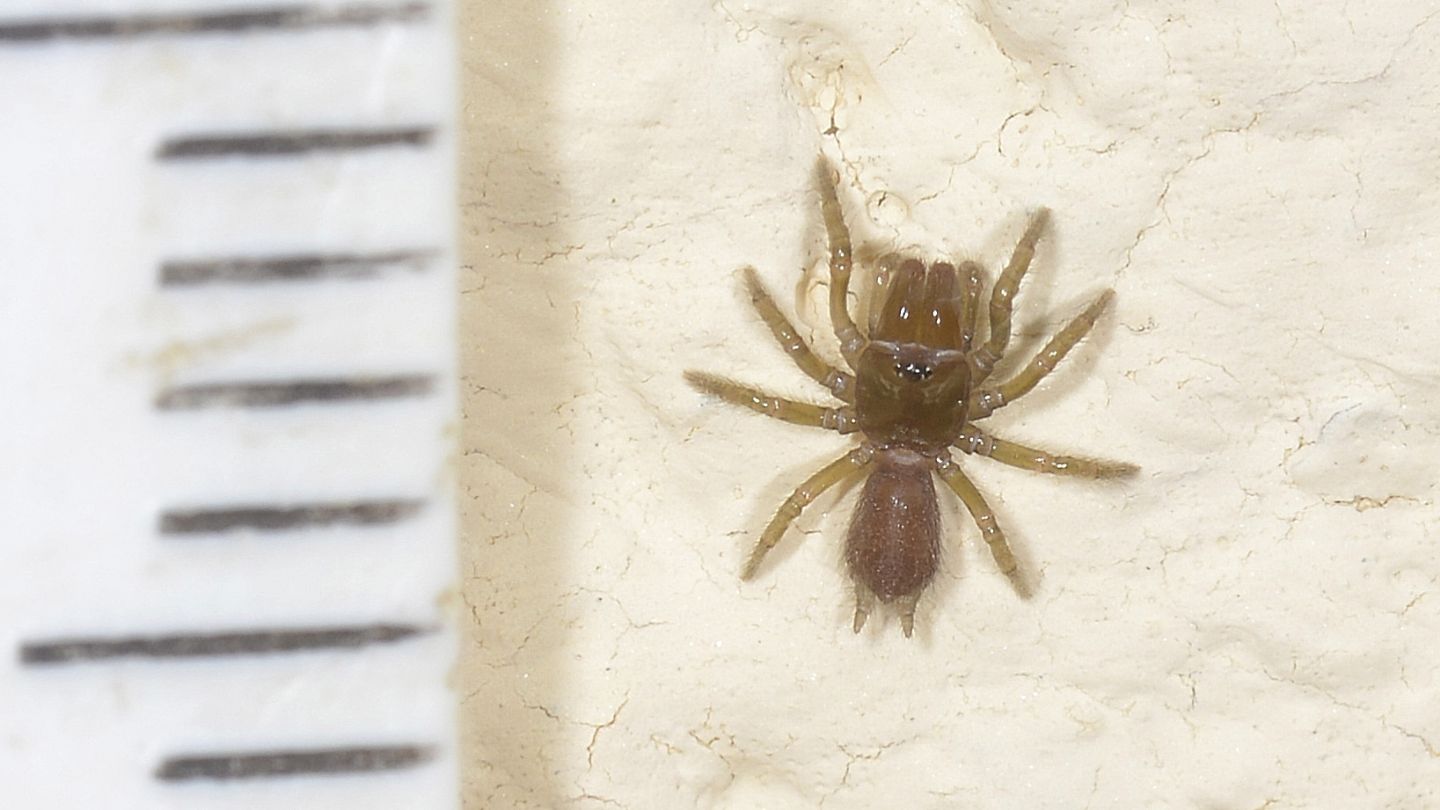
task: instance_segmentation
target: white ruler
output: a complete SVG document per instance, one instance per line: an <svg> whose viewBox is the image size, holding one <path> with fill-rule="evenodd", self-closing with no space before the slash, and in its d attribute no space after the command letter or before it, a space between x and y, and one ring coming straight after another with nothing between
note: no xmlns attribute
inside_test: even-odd
<svg viewBox="0 0 1440 810"><path fill-rule="evenodd" d="M445 684L455 644L443 606L455 574L450 459L456 414L454 364L454 117L451 10L443 0L290 6L240 0L11 0L0 5L0 682L0 806L19 808L448 808L457 806L452 697Z"/></svg>

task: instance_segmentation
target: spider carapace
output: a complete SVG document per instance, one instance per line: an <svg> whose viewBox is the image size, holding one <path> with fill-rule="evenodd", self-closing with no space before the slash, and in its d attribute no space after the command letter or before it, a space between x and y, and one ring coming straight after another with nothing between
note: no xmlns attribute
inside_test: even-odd
<svg viewBox="0 0 1440 810"><path fill-rule="evenodd" d="M853 254L830 165L822 158L815 169L829 245L830 315L848 371L830 365L813 353L760 283L752 267L744 270L752 301L778 341L801 369L845 404L830 407L784 399L720 377L693 371L685 375L697 389L789 422L862 435L859 445L806 480L789 496L766 527L743 569L742 578L749 579L803 509L824 491L855 475L866 476L848 531L845 558L857 592L853 628L858 633L877 602L896 607L906 637L912 634L916 603L936 572L940 551L940 518L934 480L937 475L968 509L998 565L1023 597L1030 592L990 506L951 455L954 449L1033 471L1090 478L1115 478L1134 474L1134 465L1053 454L994 437L973 424L1033 389L1089 331L1114 295L1108 289L1065 325L1035 357L1008 379L997 383L989 378L1010 343L1013 299L1050 217L1046 209L1037 210L989 296L987 339L975 341L980 309L981 269L973 262L923 264L920 260L890 253L876 262L887 285L869 322L868 337L856 325L847 306Z"/></svg>

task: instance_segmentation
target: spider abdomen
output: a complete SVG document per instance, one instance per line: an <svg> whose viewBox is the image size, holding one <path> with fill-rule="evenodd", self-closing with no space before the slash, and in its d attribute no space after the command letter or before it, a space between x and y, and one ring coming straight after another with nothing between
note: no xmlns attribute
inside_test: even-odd
<svg viewBox="0 0 1440 810"><path fill-rule="evenodd" d="M887 449L877 452L875 468L866 480L849 529L846 550L847 565L856 583L867 589L884 604L900 598L918 596L934 575L938 562L940 534L939 510L930 466L925 458L911 450Z"/></svg>

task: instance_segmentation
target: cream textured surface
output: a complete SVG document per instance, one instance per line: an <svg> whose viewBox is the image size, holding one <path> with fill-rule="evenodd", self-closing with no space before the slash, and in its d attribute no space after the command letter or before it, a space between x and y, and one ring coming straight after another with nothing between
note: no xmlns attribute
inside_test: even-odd
<svg viewBox="0 0 1440 810"><path fill-rule="evenodd" d="M469 10L466 62L465 476L464 597L472 621L461 673L466 798L470 808L1106 808L1440 807L1440 563L1434 507L1440 436L1440 148L1440 4L1403 2L1035 2L557 4L496 0ZM735 269L753 262L772 287L828 352L817 201L808 178L820 150L843 165L852 227L865 240L1001 263L1034 205L1052 206L1056 225L1020 295L1021 352L1106 285L1118 289L1117 307L1044 388L987 423L999 436L1141 463L1143 475L1121 486L1064 481L966 459L1039 585L1032 602L1014 596L953 501L945 569L907 641L891 619L850 634L851 593L839 561L849 499L820 501L749 584L736 576L745 551L784 494L849 441L736 411L687 390L680 371L701 368L821 401L749 310Z"/></svg>

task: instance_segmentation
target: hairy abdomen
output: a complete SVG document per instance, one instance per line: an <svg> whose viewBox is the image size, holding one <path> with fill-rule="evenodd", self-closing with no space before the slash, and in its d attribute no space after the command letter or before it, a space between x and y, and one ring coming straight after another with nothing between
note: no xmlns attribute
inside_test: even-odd
<svg viewBox="0 0 1440 810"><path fill-rule="evenodd" d="M938 561L940 524L937 500L930 468L918 455L909 451L882 451L876 467L866 481L849 529L846 553L848 567L855 580L869 589L882 602L888 603L897 598L917 594L927 585L935 572Z"/></svg>

